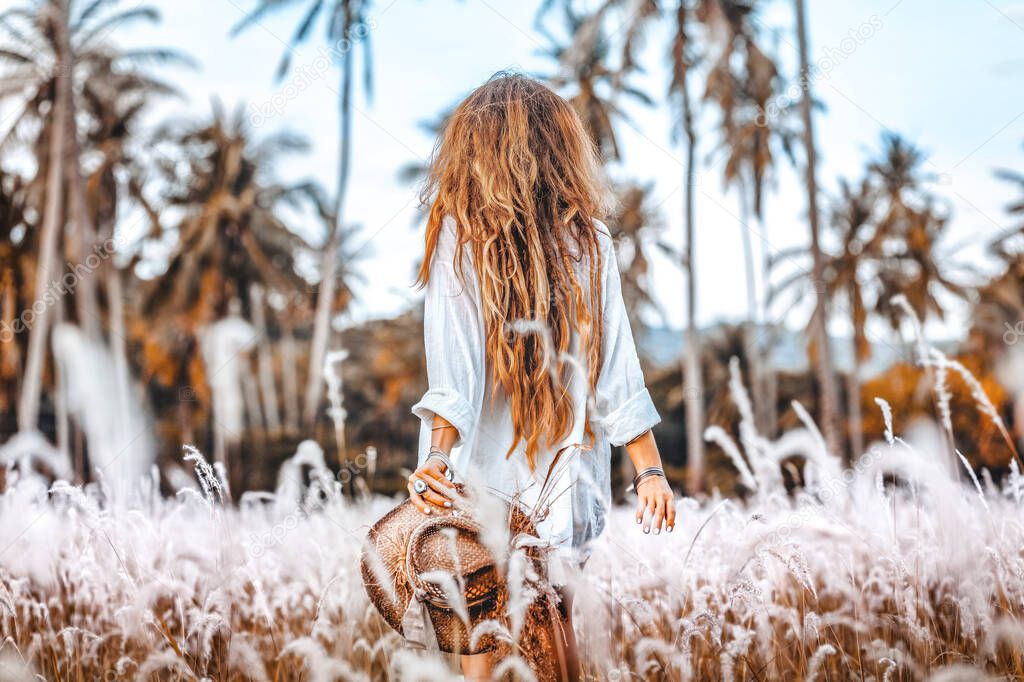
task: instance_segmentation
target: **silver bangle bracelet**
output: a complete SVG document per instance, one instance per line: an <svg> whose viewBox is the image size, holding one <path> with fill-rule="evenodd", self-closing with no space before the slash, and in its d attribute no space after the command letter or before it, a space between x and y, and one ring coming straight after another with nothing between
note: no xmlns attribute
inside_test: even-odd
<svg viewBox="0 0 1024 682"><path fill-rule="evenodd" d="M656 466L652 466L644 469L637 473L633 480L632 488L636 490L639 484L648 478L656 476L663 478L667 478L662 467Z"/></svg>
<svg viewBox="0 0 1024 682"><path fill-rule="evenodd" d="M454 471L452 463L447 454L443 452L440 448L432 447L427 456L425 462L429 461L432 458L439 458L445 467L445 477L450 481L454 481Z"/></svg>

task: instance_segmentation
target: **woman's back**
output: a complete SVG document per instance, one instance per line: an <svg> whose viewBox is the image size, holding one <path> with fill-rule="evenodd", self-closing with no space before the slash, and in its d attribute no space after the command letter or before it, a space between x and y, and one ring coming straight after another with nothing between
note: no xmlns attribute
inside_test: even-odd
<svg viewBox="0 0 1024 682"><path fill-rule="evenodd" d="M420 282L426 285L435 266L450 262L460 276L472 269L476 276L490 385L501 387L508 401L514 436L505 449L510 454L525 442L524 455L532 467L540 451L549 449L571 436L575 414L567 384L571 369L564 362L574 342L589 367L588 383L594 389L602 345L601 248L592 218L604 215L607 192L595 150L573 108L545 86L521 76L500 75L475 91L451 114L432 161L424 196L431 202ZM433 258L443 236L455 250L442 259ZM540 326L541 334L514 333L525 321Z"/></svg>
<svg viewBox="0 0 1024 682"><path fill-rule="evenodd" d="M536 451L532 470L525 454L525 443L521 441L508 453L515 440L515 423L507 393L493 381L494 372L486 352L480 277L469 249L458 250L455 220L447 216L438 237L425 296L424 335L430 388L413 410L423 420L420 453L427 453L434 414L443 415L460 433L452 456L460 475L479 480L504 495L519 495L528 504L553 500L542 532L558 547L578 546L601 531L606 506L610 503L610 444L620 445L649 430L659 419L645 386L624 306L612 240L604 224L594 221L600 263L594 263L586 256L573 260L572 267L582 274L599 267L602 332L601 364L593 392L587 379L591 372L586 354L579 351L579 335L574 333L568 352L561 358L565 366L564 386L572 412L571 424L565 437ZM509 333L535 336L547 346L547 327L533 320L509 320ZM553 473L547 490L540 490L549 471ZM572 494L561 494L575 482ZM551 466L560 451L557 467L552 471Z"/></svg>
<svg viewBox="0 0 1024 682"><path fill-rule="evenodd" d="M624 445L637 470L638 524L648 517L644 532L673 525L672 497L650 429L660 420L644 384L622 297L612 238L598 219L605 214L608 194L594 144L573 108L544 85L522 76L499 74L471 93L452 113L435 151L423 196L430 205L419 283L425 287L424 330L429 389L412 411L422 419L419 466L409 479L410 500L425 514L454 505L452 476L529 506L541 540L552 549L547 574L554 584L566 583L566 568L580 558L575 551L601 532L610 501L610 445ZM568 680L577 676L568 604L560 617L565 647L558 655ZM489 678L492 669L486 658L462 657L466 677Z"/></svg>

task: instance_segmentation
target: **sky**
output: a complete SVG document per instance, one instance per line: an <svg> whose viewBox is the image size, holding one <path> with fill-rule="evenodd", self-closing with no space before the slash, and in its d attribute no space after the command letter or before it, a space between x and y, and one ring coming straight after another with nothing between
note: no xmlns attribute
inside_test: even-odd
<svg viewBox="0 0 1024 682"><path fill-rule="evenodd" d="M839 176L858 180L883 131L900 132L929 154L925 169L936 177L930 189L952 208L953 228L943 247L954 277L964 265L991 271L993 265L984 255L984 242L1013 223L1003 210L1014 196L1013 187L994 178L994 168L1024 168L1024 3L1001 0L864 0L855 3L808 0L811 57L823 70L812 86L825 108L815 118L823 198L834 196ZM434 140L422 127L495 72L507 68L550 74L554 65L540 52L548 45L532 27L537 2L514 0L376 0L370 13L369 38L372 51L373 94L357 89L353 126L354 150L347 219L361 228L349 249L361 252L364 278L350 321L393 315L418 301L412 270L422 245L416 188L398 178L401 167L428 159ZM328 64L321 30L294 54L292 76L275 84L273 73L307 3L273 14L235 38L228 32L253 6L254 0L166 0L154 2L164 16L158 28L135 25L119 28L111 37L126 45L163 45L187 51L199 64L199 70L163 69L163 75L181 87L187 99L161 103L151 115L156 119L207 116L213 95L230 107L244 106L258 135L287 129L309 137L312 151L281 163L277 174L284 180L316 179L328 188L334 187L338 140L338 71ZM749 230L757 257L808 242L802 176L784 160L767 198L764 224L743 219L735 193L723 189L713 114L707 106L700 119L697 233L698 317L702 325L742 319L748 311L742 252L742 233ZM635 81L662 103L655 107L627 105L628 121L618 124L624 160L611 169L613 177L653 184L652 194L664 223L663 240L681 246L684 149L672 139L673 115L664 100L668 30L649 31L642 57L647 72ZM767 0L756 19L764 41L792 79L796 56L792 2ZM680 327L685 319L683 272L668 257L652 251L651 285L669 326ZM806 320L806 304L791 310L772 310L769 318L796 326ZM941 337L963 333L963 307L936 330ZM298 227L312 242L322 239L318 225L307 220ZM123 225L127 235L142 225Z"/></svg>

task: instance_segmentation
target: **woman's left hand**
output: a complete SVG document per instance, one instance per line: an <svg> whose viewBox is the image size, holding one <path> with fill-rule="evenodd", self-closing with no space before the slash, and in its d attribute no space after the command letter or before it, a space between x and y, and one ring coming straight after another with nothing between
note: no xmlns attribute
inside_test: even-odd
<svg viewBox="0 0 1024 682"><path fill-rule="evenodd" d="M668 533L674 529L675 521L675 513L674 495L666 479L661 476L651 476L641 481L636 491L639 499L636 514L636 524L644 523L643 532L649 534L653 526L654 534L659 534L663 526Z"/></svg>

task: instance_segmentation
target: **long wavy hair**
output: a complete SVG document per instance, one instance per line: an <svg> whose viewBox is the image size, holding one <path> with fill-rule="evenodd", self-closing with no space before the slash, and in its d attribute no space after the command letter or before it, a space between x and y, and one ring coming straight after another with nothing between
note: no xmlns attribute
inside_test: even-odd
<svg viewBox="0 0 1024 682"><path fill-rule="evenodd" d="M595 147L576 112L567 102L539 82L517 74L499 73L471 93L453 112L435 149L423 195L424 204L430 204L424 258L417 280L422 287L427 281L443 220L449 215L456 225L457 243L454 266L461 272L463 249L469 247L480 287L486 352L494 398L500 388L508 398L515 436L506 457L523 441L530 468L535 468L538 449L555 445L569 435L575 417L569 388L572 338L578 338L578 351L587 361L589 387L593 392L601 365L602 332L601 261L595 218L605 217L608 196ZM586 436L594 436L588 420Z"/></svg>

